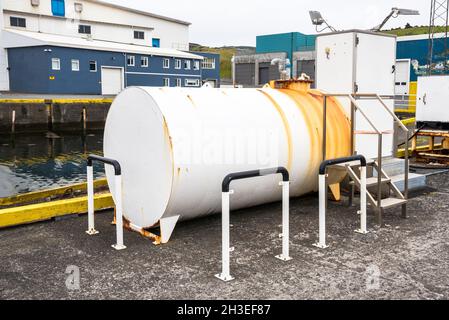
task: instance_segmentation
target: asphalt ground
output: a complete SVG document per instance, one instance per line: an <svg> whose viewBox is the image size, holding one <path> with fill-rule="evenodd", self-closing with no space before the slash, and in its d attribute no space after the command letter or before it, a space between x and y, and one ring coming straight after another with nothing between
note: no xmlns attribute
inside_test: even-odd
<svg viewBox="0 0 449 320"><path fill-rule="evenodd" d="M316 194L291 200L291 262L281 262L274 257L281 252L281 202L239 211L232 214L231 243L236 249L231 255L231 273L236 279L229 283L224 283L214 277L221 269L221 220L219 215L178 224L170 243L156 247L148 240L133 232L125 231L126 251L116 251L110 247L115 241L115 227L111 225L112 211L97 215L96 224L101 233L94 237L86 236L87 216L77 216L62 220L0 230L0 299L449 299L449 287L449 174L445 173L428 177L429 188L415 193L409 203L409 219L401 219L400 208L387 210L385 217L386 226L381 229L376 227L374 214L371 209L368 221L370 233L365 236L353 232L359 227L358 207L348 208L345 202L328 204L328 250L314 248L318 233L318 203ZM79 270L79 289L77 282Z"/></svg>

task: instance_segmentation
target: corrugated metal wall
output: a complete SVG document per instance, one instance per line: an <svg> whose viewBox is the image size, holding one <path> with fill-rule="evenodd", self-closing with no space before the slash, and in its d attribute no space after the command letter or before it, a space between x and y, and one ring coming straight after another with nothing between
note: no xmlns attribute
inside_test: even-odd
<svg viewBox="0 0 449 320"><path fill-rule="evenodd" d="M255 64L253 63L244 63L242 64L236 64L235 69L235 76L236 84L241 85L243 85L254 86L255 82Z"/></svg>

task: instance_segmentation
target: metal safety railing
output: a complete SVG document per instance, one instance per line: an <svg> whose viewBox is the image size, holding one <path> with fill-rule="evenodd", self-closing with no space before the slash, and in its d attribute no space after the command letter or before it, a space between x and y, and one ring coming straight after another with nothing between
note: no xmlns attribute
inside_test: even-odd
<svg viewBox="0 0 449 320"><path fill-rule="evenodd" d="M383 136L383 132L377 128L360 105L357 100L363 99L368 100L375 100L379 101L381 105L393 119L400 129L406 133L405 149L404 198L406 201L408 198L408 187L409 183L408 179L409 175L409 145L410 133L407 128L390 108L385 103L382 99L387 98L391 99L395 96L381 96L377 94L352 94L330 93L323 93L324 97L323 106L324 110L323 117L323 161L327 158L326 152L327 136L327 98L332 97L337 97L348 98L351 103L351 154L356 154L355 139L356 117L356 112L358 111L368 123L378 137L378 153L377 157L378 173L377 207L378 215L378 224L383 226L382 213L382 184ZM407 215L407 203L402 206L402 214L405 219Z"/></svg>
<svg viewBox="0 0 449 320"><path fill-rule="evenodd" d="M90 235L95 235L99 233L95 228L95 221L94 190L93 161L95 161L110 165L114 167L115 177L115 195L114 200L116 208L116 235L117 243L111 247L117 250L122 250L126 249L123 236L123 217L122 194L122 173L120 163L116 160L93 155L90 155L87 160L87 179L88 201L88 231L85 232Z"/></svg>
<svg viewBox="0 0 449 320"><path fill-rule="evenodd" d="M287 261L291 260L289 253L289 201L290 195L289 186L290 182L288 170L282 167L277 168L249 171L230 174L224 178L222 185L222 273L215 276L222 281L228 282L234 280L230 273L230 253L235 250L230 247L230 195L234 193L230 188L231 181L240 180L271 175L282 174L284 180L279 184L283 187L282 198L282 241L282 254L275 257L283 261Z"/></svg>
<svg viewBox="0 0 449 320"><path fill-rule="evenodd" d="M326 221L327 199L327 169L329 166L347 163L355 161L359 161L361 166L360 175L361 173L361 186L360 193L361 197L360 206L361 228L355 231L361 234L367 234L367 183L367 176L366 172L367 162L364 156L356 155L357 156L327 160L321 163L319 174L319 242L313 246L315 246L321 249L328 248L326 241Z"/></svg>

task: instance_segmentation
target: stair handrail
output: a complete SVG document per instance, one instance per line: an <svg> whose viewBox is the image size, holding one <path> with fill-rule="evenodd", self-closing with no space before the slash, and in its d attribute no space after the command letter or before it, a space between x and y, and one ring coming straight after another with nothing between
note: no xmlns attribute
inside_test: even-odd
<svg viewBox="0 0 449 320"><path fill-rule="evenodd" d="M388 113L393 117L394 121L398 124L399 128L403 130L406 134L405 149L405 154L404 158L405 162L404 167L405 165L404 172L404 196L405 200L408 200L409 196L409 149L410 131L402 122L395 113L391 111L385 103L380 95L376 94L376 97L381 104ZM402 214L403 218L407 218L407 207L405 203L402 208Z"/></svg>
<svg viewBox="0 0 449 320"><path fill-rule="evenodd" d="M323 161L327 160L326 159L326 146L327 124L327 97L345 97L350 99L351 105L351 132L352 146L351 148L354 153L355 117L355 111L359 111L360 113L366 120L375 132L378 137L378 150L377 161L380 169L382 167L382 160L383 138L383 132L377 128L373 122L369 118L355 98L356 94L345 94L323 93L324 99L323 134ZM381 225L383 224L382 219L382 174L380 170L379 170L378 174L377 207L378 208L377 212L378 224Z"/></svg>

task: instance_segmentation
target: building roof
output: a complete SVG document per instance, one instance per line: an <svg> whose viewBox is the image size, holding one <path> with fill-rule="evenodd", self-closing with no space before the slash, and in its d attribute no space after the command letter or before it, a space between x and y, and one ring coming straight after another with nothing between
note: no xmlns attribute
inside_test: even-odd
<svg viewBox="0 0 449 320"><path fill-rule="evenodd" d="M399 42L404 41L409 41L424 40L428 40L429 38L429 34L421 34L421 35L403 36L397 38L398 43ZM443 38L445 37L445 33L437 33L436 35L435 33L435 38Z"/></svg>
<svg viewBox="0 0 449 320"><path fill-rule="evenodd" d="M118 52L140 54L156 56L161 56L182 58L203 60L204 58L201 56L173 49L158 48L146 46L121 43L97 40L92 40L85 38L73 37L58 35L33 32L11 29L3 29L3 35L2 44L4 48L11 48L28 47L43 46L47 45L83 49L97 50L101 51Z"/></svg>
<svg viewBox="0 0 449 320"><path fill-rule="evenodd" d="M168 21L185 25L191 25L191 23L185 21L172 18L144 11L123 6L100 0L84 0L86 1L100 4L106 6L119 9L124 10L138 14L160 19Z"/></svg>

